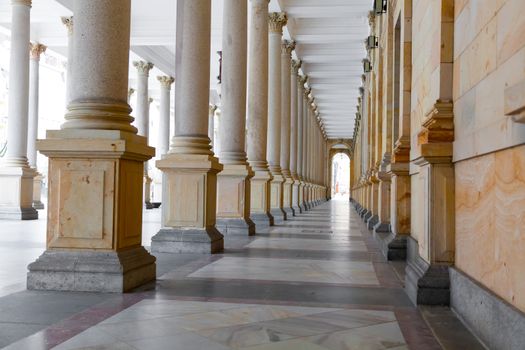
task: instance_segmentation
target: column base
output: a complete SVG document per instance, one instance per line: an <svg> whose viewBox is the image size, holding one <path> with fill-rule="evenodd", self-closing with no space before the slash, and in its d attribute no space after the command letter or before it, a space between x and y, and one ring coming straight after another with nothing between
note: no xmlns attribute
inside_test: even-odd
<svg viewBox="0 0 525 350"><path fill-rule="evenodd" d="M45 209L45 206L43 202L39 201L33 201L33 208L37 209L35 210L40 210Z"/></svg>
<svg viewBox="0 0 525 350"><path fill-rule="evenodd" d="M224 250L224 244L223 235L213 226L203 229L194 228L190 229L176 228L162 228L156 235L152 237L151 250L153 252L164 253L189 253L210 254L219 253Z"/></svg>
<svg viewBox="0 0 525 350"><path fill-rule="evenodd" d="M55 250L47 250L34 262L28 266L29 271L27 277L27 289L34 290L74 291L91 292L109 292L120 293L128 291L150 281L154 281L156 277L156 258L148 253L143 247L138 247L119 252Z"/></svg>
<svg viewBox="0 0 525 350"><path fill-rule="evenodd" d="M407 262L405 282L405 291L411 300L416 305L441 305L448 306L450 303L450 285L449 266L443 265L430 264L421 258L418 252L419 250L417 241L411 237L407 237Z"/></svg>
<svg viewBox="0 0 525 350"><path fill-rule="evenodd" d="M16 207L0 207L0 219L9 220L38 220L38 211L33 207L26 208Z"/></svg>
<svg viewBox="0 0 525 350"><path fill-rule="evenodd" d="M33 185L36 172L32 168L20 166L13 167L5 166L0 169L0 219L15 220L34 220L38 219L38 213L33 206Z"/></svg>
<svg viewBox="0 0 525 350"><path fill-rule="evenodd" d="M272 214L274 224L282 223L283 221L287 220L287 213L281 208L271 208L270 211L271 216Z"/></svg>
<svg viewBox="0 0 525 350"><path fill-rule="evenodd" d="M284 207L283 210L285 212L286 216L286 220L288 220L292 217L295 216L295 212L293 208L289 207Z"/></svg>
<svg viewBox="0 0 525 350"><path fill-rule="evenodd" d="M296 216L298 216L301 212L302 214L302 208L301 210L300 206L292 206L291 209L293 211L293 215Z"/></svg>
<svg viewBox="0 0 525 350"><path fill-rule="evenodd" d="M390 230L390 225L382 223L378 223L374 228L373 236L378 243L381 251L386 258L390 261L406 261L407 239L405 235L397 235Z"/></svg>
<svg viewBox="0 0 525 350"><path fill-rule="evenodd" d="M274 220L273 216L269 213L251 213L250 218L254 223L256 226L257 230L260 228L267 228L271 226L274 226Z"/></svg>
<svg viewBox="0 0 525 350"><path fill-rule="evenodd" d="M379 218L377 215L373 215L373 214L370 210L369 213L364 217L368 217L365 221L369 230L372 230L375 225L379 222Z"/></svg>
<svg viewBox="0 0 525 350"><path fill-rule="evenodd" d="M145 209L149 210L152 209L156 208L155 204L151 202L145 202Z"/></svg>
<svg viewBox="0 0 525 350"><path fill-rule="evenodd" d="M256 231L256 226L254 222L250 219L236 218L217 218L216 225L217 230L226 235L234 235L251 236L255 235Z"/></svg>

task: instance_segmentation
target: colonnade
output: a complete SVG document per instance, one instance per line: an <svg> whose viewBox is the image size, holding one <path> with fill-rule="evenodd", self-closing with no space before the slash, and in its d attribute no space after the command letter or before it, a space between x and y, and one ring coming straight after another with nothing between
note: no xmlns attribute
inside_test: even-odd
<svg viewBox="0 0 525 350"><path fill-rule="evenodd" d="M177 3L177 46L175 108L175 134L169 143L170 89L175 80L167 75L157 77L162 89L158 151L163 157L155 163L163 174L162 228L152 239L152 252L184 252L215 253L223 250L225 236L250 235L308 210L327 198L325 167L326 137L321 127L319 113L306 76L300 74L301 60L291 60L296 43L281 37L287 18L285 13L268 13L268 0L224 0L221 115L219 155L213 153L209 132L211 1L182 0ZM133 91L128 87L128 73L131 0L99 0L95 3L75 0L74 19L64 18L70 36L67 87L67 112L60 130L48 130L45 139L36 141L36 148L49 158L49 182L47 234L47 251L29 266L28 289L39 289L123 292L155 278L155 258L141 246L142 204L149 201L147 161L155 155L155 149L148 145L148 75L153 65L146 61L133 62L137 72L137 106L133 119L128 102ZM29 54L30 0L13 0L9 137L8 153L0 168L1 191L11 182L10 205L0 204L1 217L35 218L37 213L32 203L34 170L26 157L34 157L34 150L28 150L28 114L32 119L31 139L34 144L34 114L29 114L28 106L34 109L37 98L29 102ZM44 47L35 45L33 51L41 53ZM32 86L39 81L33 74Z"/></svg>

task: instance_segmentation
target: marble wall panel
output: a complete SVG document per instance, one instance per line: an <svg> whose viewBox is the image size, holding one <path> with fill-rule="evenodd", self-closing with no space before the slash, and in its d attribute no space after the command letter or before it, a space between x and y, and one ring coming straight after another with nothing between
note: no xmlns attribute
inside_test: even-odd
<svg viewBox="0 0 525 350"><path fill-rule="evenodd" d="M525 145L515 147L456 163L455 173L456 185L456 264L458 268L522 311L525 311L525 257L525 184Z"/></svg>

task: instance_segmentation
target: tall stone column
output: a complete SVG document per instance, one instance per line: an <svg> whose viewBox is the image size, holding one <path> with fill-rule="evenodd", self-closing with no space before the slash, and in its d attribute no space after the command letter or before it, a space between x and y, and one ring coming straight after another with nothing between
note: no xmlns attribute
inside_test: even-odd
<svg viewBox="0 0 525 350"><path fill-rule="evenodd" d="M67 58L66 75L66 107L70 103L71 99L71 91L72 71L74 63L74 59L73 55L75 50L74 49L73 33L74 27L73 16L68 17L61 17L62 23L66 26L68 38Z"/></svg>
<svg viewBox="0 0 525 350"><path fill-rule="evenodd" d="M37 43L30 43L30 73L29 96L29 112L28 135L28 158L29 166L33 168L36 172L33 183L33 207L36 209L44 209L44 205L41 200L42 175L37 171L37 158L36 141L38 137L39 100L39 73L40 55L45 52L47 46Z"/></svg>
<svg viewBox="0 0 525 350"><path fill-rule="evenodd" d="M303 108L302 119L302 165L301 163L302 171L302 180L303 184L302 189L302 207L303 211L309 210L308 203L308 185L309 181L307 172L308 150L308 115L309 111L308 100L308 96L310 93L310 89L305 86L307 82L307 77L304 78L302 101Z"/></svg>
<svg viewBox="0 0 525 350"><path fill-rule="evenodd" d="M254 176L250 181L251 188L250 211L250 217L257 227L264 227L273 225L273 217L270 213L270 182L272 178L268 168L267 157L268 111L268 7L269 0L250 0L250 24L248 46L248 92L247 103L248 107L247 148L248 161L254 172Z"/></svg>
<svg viewBox="0 0 525 350"><path fill-rule="evenodd" d="M155 149L148 147L146 138L136 135L137 129L131 125L130 107L127 103L129 49L131 6L131 0L74 0L75 22L75 63L71 90L72 101L69 105L65 123L61 125L61 130L48 131L46 139L37 142L38 149L49 158L49 192L47 234L47 250L29 268L27 283L29 289L108 292L124 292L155 279L156 275L155 259L141 246L142 212L142 183L144 162L153 156ZM27 43L24 49L27 57Z"/></svg>
<svg viewBox="0 0 525 350"><path fill-rule="evenodd" d="M171 87L175 80L174 78L167 76L158 76L157 79L160 84L160 117L159 122L157 154L159 155L163 155L167 153L169 148L170 124Z"/></svg>
<svg viewBox="0 0 525 350"><path fill-rule="evenodd" d="M216 228L216 211L217 175L223 168L211 150L208 127L210 68L211 0L178 0L177 5L177 34L176 45L178 54L176 64L177 87L175 96L176 120L175 136L172 141L170 151L157 162L157 167L163 171L168 189L167 197L163 204L163 217L162 228L152 239L152 251L174 253L182 252L207 253L215 253L223 250L223 236Z"/></svg>
<svg viewBox="0 0 525 350"><path fill-rule="evenodd" d="M219 158L224 170L218 175L217 194L217 228L224 234L255 235L255 225L250 218L250 179L254 174L247 161L245 150L247 66L247 27L248 13L247 0L224 0L222 58L222 106L221 121L219 125L220 152Z"/></svg>
<svg viewBox="0 0 525 350"><path fill-rule="evenodd" d="M281 63L281 51L282 29L287 21L286 13L280 13L274 12L269 14L269 71L268 82L269 86L268 103L268 136L267 143L269 167L273 178L271 182L270 205L270 210L275 222L286 220L287 216L283 208L284 206L283 186L285 179L280 164L281 140L281 115L282 109L281 102L282 98Z"/></svg>
<svg viewBox="0 0 525 350"><path fill-rule="evenodd" d="M213 152L214 151L216 151L216 147L214 135L215 135L215 115L218 108L216 105L209 105L208 124L208 136L210 139L211 144Z"/></svg>
<svg viewBox="0 0 525 350"><path fill-rule="evenodd" d="M11 0L12 11L11 26L11 41L8 110L7 147L7 152L0 166L0 219L19 219L26 220L38 218L38 213L33 206L33 180L36 172L29 166L27 156L28 124L29 80L29 56L27 51L30 33L30 16L31 0Z"/></svg>
<svg viewBox="0 0 525 350"><path fill-rule="evenodd" d="M299 108L300 94L298 74L301 66L301 61L292 60L290 81L291 87L291 104L290 108L291 118L290 131L291 129L290 148L290 171L294 182L292 186L292 195L291 204L295 214L296 215L301 212L299 201L300 173L298 160L300 156L299 151L300 136L299 123L299 119L300 112Z"/></svg>
<svg viewBox="0 0 525 350"><path fill-rule="evenodd" d="M149 93L149 71L153 68L153 64L145 61L134 61L133 65L137 70L136 104L135 109L135 126L137 127L139 135L149 138L149 112L150 108ZM150 192L152 179L149 176L149 168L148 164L145 164L144 171L144 201L146 209L153 209L153 205L151 202L151 196Z"/></svg>
<svg viewBox="0 0 525 350"><path fill-rule="evenodd" d="M166 154L169 149L170 125L170 116L171 94L171 87L174 82L174 78L169 76L158 76L157 79L160 85L160 103L158 131L158 142L156 154L156 158L160 159L162 155ZM155 202L162 202L165 191L165 181L163 181L162 174L158 169L154 169L154 196Z"/></svg>
<svg viewBox="0 0 525 350"><path fill-rule="evenodd" d="M282 42L281 55L281 119L280 164L282 173L285 181L283 184L283 208L288 218L295 215L292 205L292 190L294 182L290 169L291 139L291 81L290 77L291 73L291 54L295 47L295 41L289 41L285 40Z"/></svg>

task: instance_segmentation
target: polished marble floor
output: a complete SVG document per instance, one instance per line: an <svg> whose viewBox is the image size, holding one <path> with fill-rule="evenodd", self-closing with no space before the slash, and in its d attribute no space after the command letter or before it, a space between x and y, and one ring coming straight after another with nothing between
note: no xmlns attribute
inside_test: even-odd
<svg viewBox="0 0 525 350"><path fill-rule="evenodd" d="M0 346L10 349L178 349L186 350L229 349L275 350L344 349L483 349L448 309L418 309L411 304L403 290L403 266L385 261L371 235L346 201L331 201L320 205L281 224L260 232L254 237L226 236L224 253L211 256L190 254L157 254L158 277L156 282L125 295L86 293L33 292L24 290L25 266L44 249L43 231L33 235L19 223L9 223L9 235L0 237L0 254L6 241L12 249L23 244L22 254L1 257L8 264L0 267L0 276L8 276L0 285ZM160 226L158 210L145 212L144 239L145 245ZM447 322L454 325L452 332L436 332L427 318L438 321L440 330L447 329ZM30 224L33 230L45 230L45 219Z"/></svg>

